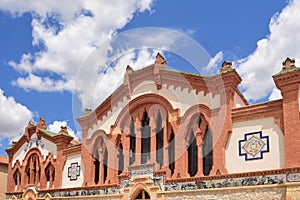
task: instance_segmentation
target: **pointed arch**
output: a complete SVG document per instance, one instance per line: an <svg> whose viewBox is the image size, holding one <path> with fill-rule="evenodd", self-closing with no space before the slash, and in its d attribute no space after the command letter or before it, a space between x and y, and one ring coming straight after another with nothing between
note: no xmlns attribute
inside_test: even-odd
<svg viewBox="0 0 300 200"><path fill-rule="evenodd" d="M147 199L151 199L149 190L143 183L139 183L135 185L134 185L130 194L130 198L128 199L133 200L138 200Z"/></svg>
<svg viewBox="0 0 300 200"><path fill-rule="evenodd" d="M54 187L55 175L55 169L54 165L50 162L49 162L45 169L45 175L47 183L47 188L52 188Z"/></svg>
<svg viewBox="0 0 300 200"><path fill-rule="evenodd" d="M39 185L40 181L41 173L41 162L40 157L37 153L33 152L35 153L31 153L29 157L27 159L27 163L25 169L26 176L27 180L27 184L32 184Z"/></svg>
<svg viewBox="0 0 300 200"><path fill-rule="evenodd" d="M195 176L198 170L198 149L196 141L195 133L193 129L191 129L188 138L188 172L190 176L191 177Z"/></svg>
<svg viewBox="0 0 300 200"><path fill-rule="evenodd" d="M175 138L174 133L172 128L170 136L168 143L168 156L169 164L169 168L171 172L171 176L172 175L174 174L175 166Z"/></svg>
<svg viewBox="0 0 300 200"><path fill-rule="evenodd" d="M107 137L104 131L103 130L99 130L95 132L92 136L86 143L88 150L92 153L93 157L93 172L94 178L93 176L93 181L96 185L99 184L104 184L107 178L107 174L108 156L108 145L111 145L109 146L113 151L114 146L109 142Z"/></svg>
<svg viewBox="0 0 300 200"><path fill-rule="evenodd" d="M21 177L21 173L19 169L20 168L16 168L15 172L13 174L14 183L15 187L15 191L18 191L20 189L21 181L22 181Z"/></svg>
<svg viewBox="0 0 300 200"><path fill-rule="evenodd" d="M213 140L212 136L208 127L206 128L206 132L205 134L202 149L203 156L202 154L203 160L203 173L206 177L207 176L209 175L212 168L213 162Z"/></svg>
<svg viewBox="0 0 300 200"><path fill-rule="evenodd" d="M150 121L150 118L147 111L145 110L143 114L143 117L141 122L142 128L141 148L141 164L145 164L150 158L150 150L151 142L150 138L151 134L151 129L149 125Z"/></svg>
<svg viewBox="0 0 300 200"><path fill-rule="evenodd" d="M162 125L162 117L159 109L158 111L156 123L156 161L159 165L161 169L162 168L163 162L163 157L164 153L163 151L164 137L164 129Z"/></svg>

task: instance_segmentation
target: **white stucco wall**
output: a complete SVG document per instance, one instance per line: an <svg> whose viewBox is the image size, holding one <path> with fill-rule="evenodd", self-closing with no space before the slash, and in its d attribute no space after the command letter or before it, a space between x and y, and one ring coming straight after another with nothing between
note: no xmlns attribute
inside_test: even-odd
<svg viewBox="0 0 300 200"><path fill-rule="evenodd" d="M168 87L164 84L161 89L157 90L155 83L152 81L144 81L136 86L133 90L131 96L129 100L124 97L122 101L118 103L117 107L113 107L112 112L108 112L106 116L102 117L104 118L96 124L92 128L88 130L88 138L97 130L101 129L108 133L110 132L110 128L115 122L115 121L122 110L130 101L136 98L145 94L156 94L162 96L167 99L173 107L175 109L179 108L181 112L180 115L183 116L188 109L193 105L202 104L212 109L220 107L220 95L216 95L213 97L211 93L204 95L204 92L202 91L197 94L195 90L188 91L188 88L183 89L179 87L176 88L172 85Z"/></svg>
<svg viewBox="0 0 300 200"><path fill-rule="evenodd" d="M272 118L267 118L236 123L233 123L233 131L228 141L226 148L226 166L229 173L234 173L275 169L285 167L285 160L284 137L282 132L278 126L274 122L274 118L270 117ZM244 135L248 133L256 132L258 131L262 131L262 136L269 136L269 152L263 153L263 159L253 160L245 160L245 156L239 156L239 141L244 139Z"/></svg>
<svg viewBox="0 0 300 200"><path fill-rule="evenodd" d="M43 155L45 161L45 159L49 152L52 152L55 159L56 157L57 152L57 148L56 144L44 138L42 138L39 141L35 132L31 137L31 138L28 144L26 141L21 147L13 156L12 167L13 167L16 161L19 160L19 161L22 166L22 163L27 153L33 148L38 148L42 155ZM38 146L37 144L38 142Z"/></svg>
<svg viewBox="0 0 300 200"><path fill-rule="evenodd" d="M63 170L62 181L62 188L66 188L81 187L83 183L84 177L84 165L82 157L81 159L81 154L77 154L77 155L68 156ZM80 174L81 175L77 176L77 180L70 180L70 177L68 177L69 167L71 167L72 163L77 163L77 166L80 166Z"/></svg>

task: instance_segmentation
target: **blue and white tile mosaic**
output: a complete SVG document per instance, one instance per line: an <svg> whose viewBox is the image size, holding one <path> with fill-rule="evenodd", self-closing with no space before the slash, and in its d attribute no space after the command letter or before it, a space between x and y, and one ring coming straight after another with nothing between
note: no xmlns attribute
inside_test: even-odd
<svg viewBox="0 0 300 200"><path fill-rule="evenodd" d="M247 161L250 160L254 160L263 159L264 152L265 153L266 153L270 151L269 148L269 136L262 136L262 131L257 132L249 133L248 133L244 135L244 139L239 141L239 156L245 156L245 160Z"/></svg>

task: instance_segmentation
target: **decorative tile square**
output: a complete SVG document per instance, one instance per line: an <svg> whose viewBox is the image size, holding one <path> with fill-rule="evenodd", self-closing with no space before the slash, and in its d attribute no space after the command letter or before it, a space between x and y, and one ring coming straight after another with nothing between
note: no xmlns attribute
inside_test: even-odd
<svg viewBox="0 0 300 200"><path fill-rule="evenodd" d="M71 165L72 166L68 167L68 177L70 178L70 182L71 181L77 180L78 176L80 176L80 165L79 167L78 162L74 163L71 163Z"/></svg>
<svg viewBox="0 0 300 200"><path fill-rule="evenodd" d="M239 155L241 156L245 156L245 160L254 160L263 159L263 154L267 152L269 152L269 136L262 136L262 131L258 131L260 132L248 133L244 135L244 139L239 141Z"/></svg>

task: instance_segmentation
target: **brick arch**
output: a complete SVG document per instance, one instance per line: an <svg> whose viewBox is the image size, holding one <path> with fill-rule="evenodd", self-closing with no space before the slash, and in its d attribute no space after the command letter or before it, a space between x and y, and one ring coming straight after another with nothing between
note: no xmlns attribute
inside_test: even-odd
<svg viewBox="0 0 300 200"><path fill-rule="evenodd" d="M143 183L139 183L135 185L134 186L130 194L130 200L135 200L137 195L142 191L144 191L148 193L150 196L150 192L147 188Z"/></svg>
<svg viewBox="0 0 300 200"><path fill-rule="evenodd" d="M17 160L12 168L13 173L15 170L19 168L21 170L22 167L19 160Z"/></svg>
<svg viewBox="0 0 300 200"><path fill-rule="evenodd" d="M109 139L108 139L107 135L105 131L101 129L97 130L93 133L92 133L91 137L87 140L85 144L86 144L86 146L91 153L92 148L96 146L94 145L97 145L97 141L98 142L102 139L106 147L108 146L107 144Z"/></svg>
<svg viewBox="0 0 300 200"><path fill-rule="evenodd" d="M127 104L120 113L116 120L115 124L116 124L121 127L124 128L127 123L128 125L131 119L131 116L139 110L143 109L142 107L146 105L150 105L157 104L163 107L166 111L165 115L166 115L175 111L174 110L171 104L167 99L160 95L154 94L144 94L134 99ZM141 112L139 117L140 119L142 118L142 114ZM161 117L166 118L167 116L163 116Z"/></svg>
<svg viewBox="0 0 300 200"><path fill-rule="evenodd" d="M187 120L191 118L192 117L196 114L201 113L207 121L210 121L211 117L211 113L212 113L210 108L205 105L201 104L196 104L198 105L195 105L189 108L184 114L182 118L183 120Z"/></svg>
<svg viewBox="0 0 300 200"><path fill-rule="evenodd" d="M35 148L30 149L27 153L22 163L22 166L26 167L28 159L31 155L36 154L37 154L40 160L41 165L42 164L44 160L43 156L40 151L37 147L33 147Z"/></svg>
<svg viewBox="0 0 300 200"><path fill-rule="evenodd" d="M31 188L27 188L23 194L23 196L22 194L24 200L36 200L37 198L37 192L34 188L30 187Z"/></svg>

